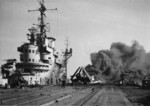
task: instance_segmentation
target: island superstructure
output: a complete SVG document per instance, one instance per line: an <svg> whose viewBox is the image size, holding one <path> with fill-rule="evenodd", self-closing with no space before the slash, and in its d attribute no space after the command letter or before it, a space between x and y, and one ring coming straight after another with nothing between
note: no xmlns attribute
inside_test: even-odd
<svg viewBox="0 0 150 106"><path fill-rule="evenodd" d="M71 48L69 53L67 49L65 53L58 53L55 48L55 43L56 39L53 37L51 37L47 36L47 24L49 24L45 22L46 14L45 16L45 11L50 10L57 10L57 8L53 9L46 9L45 5L44 4L44 0L43 0L39 2L40 6L41 7L37 10L28 10L28 12L36 11L40 12L40 16L38 19L39 22L36 27L31 27L29 30L29 32L31 33L27 34L27 37L29 42L23 44L17 48L18 52L20 52L20 62L18 62L14 65L16 65L16 70L22 73L23 78L28 82L28 85L37 84L43 85L50 84L56 84L58 83L59 75L62 72L66 71L66 61L67 61L66 57L71 57L72 55L72 50ZM60 55L62 56L61 60L59 59Z"/></svg>

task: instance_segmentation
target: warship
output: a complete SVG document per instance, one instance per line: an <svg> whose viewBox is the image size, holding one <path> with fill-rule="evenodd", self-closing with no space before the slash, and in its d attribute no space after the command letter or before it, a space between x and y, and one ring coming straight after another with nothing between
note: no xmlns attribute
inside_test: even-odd
<svg viewBox="0 0 150 106"><path fill-rule="evenodd" d="M44 4L44 0L40 0L42 1L38 1L40 5L40 8L36 10L28 10L28 12L32 12L36 11L40 12L40 16L38 19L39 23L35 26L37 27L31 27L29 30L30 33L26 35L29 42L27 42L23 44L17 48L17 51L20 52L20 62L16 62L16 59L8 59L6 64L2 65L1 70L2 68L2 73L3 79L7 79L9 85L10 80L14 79L12 78L10 78L11 75L17 72L20 72L22 77L27 83L29 85L40 84L38 85L56 84L59 82L59 78L61 73L64 72L67 74L67 61L72 55L72 48L68 49L68 44L65 50L65 52L60 53L56 51L55 47L55 43L56 39L53 37L51 37L47 36L48 29L47 28L48 23L45 22L46 15L45 14L46 11L57 10L57 8L53 9L46 9L45 5Z"/></svg>

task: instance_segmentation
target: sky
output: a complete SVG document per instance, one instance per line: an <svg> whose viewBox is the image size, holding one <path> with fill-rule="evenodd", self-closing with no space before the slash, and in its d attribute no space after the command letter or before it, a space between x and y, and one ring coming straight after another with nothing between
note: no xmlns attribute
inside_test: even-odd
<svg viewBox="0 0 150 106"><path fill-rule="evenodd" d="M51 36L56 38L56 48L59 52L65 49L65 41L68 36L69 42L69 47L73 49L73 53L72 57L68 60L68 77L74 73L79 66L86 66L87 64L91 64L90 59L90 54L93 52L97 52L103 49L110 49L111 44L114 42L122 42L130 46L134 40L138 41L145 49L148 53L150 50L150 0L45 0L45 5L47 9L58 8L58 11L46 11L46 18L47 23L50 23L50 33L47 33L47 36ZM19 52L17 52L17 47L19 47L23 42L27 42L27 38L26 34L29 33L28 30L30 28L35 24L37 23L37 18L40 14L37 12L28 12L28 10L34 9L38 9L39 5L37 0L0 0L0 65L3 64L5 59L12 58L16 58L19 62Z"/></svg>

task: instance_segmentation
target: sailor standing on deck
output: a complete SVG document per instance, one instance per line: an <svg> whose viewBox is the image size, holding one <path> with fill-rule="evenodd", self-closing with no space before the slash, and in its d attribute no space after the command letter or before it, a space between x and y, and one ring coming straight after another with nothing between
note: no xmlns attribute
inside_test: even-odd
<svg viewBox="0 0 150 106"><path fill-rule="evenodd" d="M61 84L61 88L65 88L66 82L66 72L64 70L60 75Z"/></svg>

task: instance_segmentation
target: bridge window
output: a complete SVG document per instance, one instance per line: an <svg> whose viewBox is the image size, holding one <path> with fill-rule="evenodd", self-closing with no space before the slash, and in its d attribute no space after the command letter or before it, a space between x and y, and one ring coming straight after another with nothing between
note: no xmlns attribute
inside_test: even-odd
<svg viewBox="0 0 150 106"><path fill-rule="evenodd" d="M34 62L34 59L32 59L32 62Z"/></svg>
<svg viewBox="0 0 150 106"><path fill-rule="evenodd" d="M43 63L49 63L49 61L47 60L43 60Z"/></svg>

